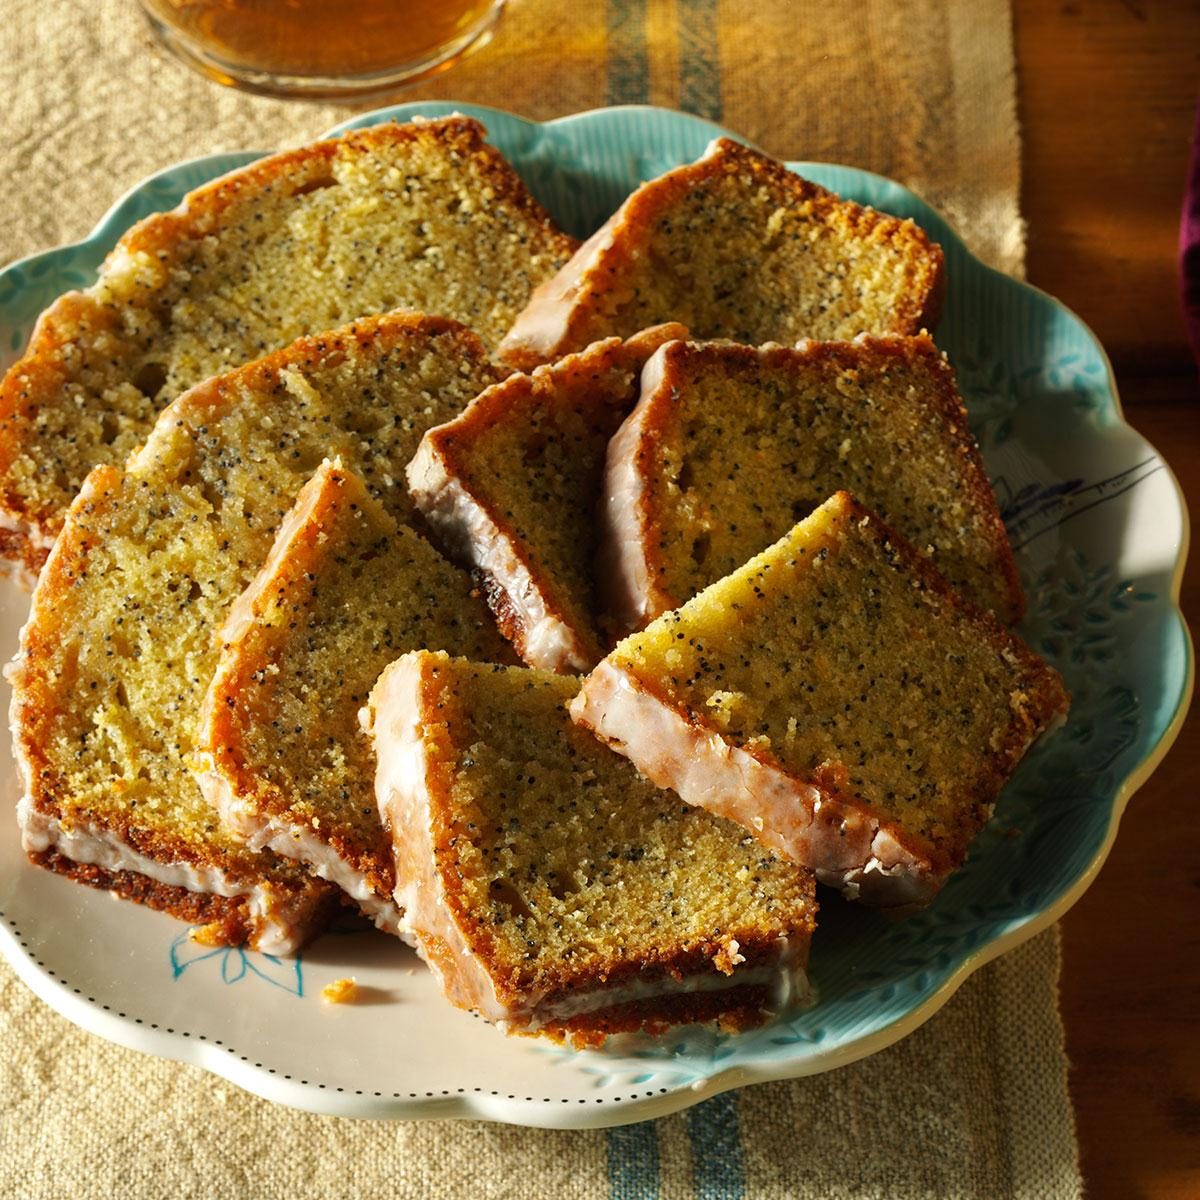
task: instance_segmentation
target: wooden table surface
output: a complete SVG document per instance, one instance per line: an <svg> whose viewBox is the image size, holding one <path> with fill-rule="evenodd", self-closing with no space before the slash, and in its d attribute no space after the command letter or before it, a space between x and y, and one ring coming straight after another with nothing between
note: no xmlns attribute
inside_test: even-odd
<svg viewBox="0 0 1200 1200"><path fill-rule="evenodd" d="M1176 260L1179 213L1200 80L1200 3L1081 0L1075 3L1015 0L1019 100L1024 138L1023 210L1029 225L1028 277L1077 311L1097 332L1113 359L1127 419L1164 453L1195 512L1200 500L1200 394L1179 311ZM1062 1005L1087 1200L1196 1200L1200 1195L1200 860L1188 836L1200 813L1200 705L1192 711L1175 746L1129 805L1113 851L1092 888L1065 918ZM1200 634L1200 555L1193 553L1183 581L1182 604L1193 630Z"/></svg>

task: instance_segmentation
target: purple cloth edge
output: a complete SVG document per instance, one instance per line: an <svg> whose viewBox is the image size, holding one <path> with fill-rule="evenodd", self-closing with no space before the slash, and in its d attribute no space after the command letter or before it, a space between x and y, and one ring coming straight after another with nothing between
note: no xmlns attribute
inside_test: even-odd
<svg viewBox="0 0 1200 1200"><path fill-rule="evenodd" d="M1185 325L1196 363L1200 368L1200 103L1198 101L1188 171L1181 214L1179 240L1179 268L1181 305Z"/></svg>

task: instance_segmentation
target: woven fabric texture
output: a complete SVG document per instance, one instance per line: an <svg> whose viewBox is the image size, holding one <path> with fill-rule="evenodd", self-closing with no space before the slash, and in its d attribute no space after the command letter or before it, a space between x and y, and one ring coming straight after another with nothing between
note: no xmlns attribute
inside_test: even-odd
<svg viewBox="0 0 1200 1200"><path fill-rule="evenodd" d="M608 104L649 103L683 109L726 124L778 157L846 163L898 179L946 213L979 256L1009 273L1020 270L1024 236L1018 213L1019 166L1010 15L1006 0L868 0L853 7L810 0L765 0L752 6L729 0L600 0L594 3L512 0L492 44L433 82L404 92L401 99L452 99L504 108L537 121ZM300 144L357 110L349 107L261 99L217 87L170 60L154 43L133 0L6 0L7 27L22 31L0 63L0 87L5 98L0 149L10 186L0 193L0 258L5 261L85 235L115 196L148 174L186 158L221 150L268 149Z"/></svg>

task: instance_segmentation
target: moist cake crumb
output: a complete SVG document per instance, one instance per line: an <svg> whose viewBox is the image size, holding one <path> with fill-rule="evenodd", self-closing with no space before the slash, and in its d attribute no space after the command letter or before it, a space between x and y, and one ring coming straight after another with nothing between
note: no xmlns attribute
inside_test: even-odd
<svg viewBox="0 0 1200 1200"><path fill-rule="evenodd" d="M1023 601L1011 548L948 364L927 335L915 337L861 337L850 343L810 343L796 349L674 342L659 349L643 373L641 400L609 445L606 469L603 556L609 607L624 632L637 628L741 566L840 488L851 491L921 550L950 582L1007 623L1020 617Z"/></svg>
<svg viewBox="0 0 1200 1200"><path fill-rule="evenodd" d="M816 870L819 879L881 905L925 903L965 856L970 841L987 820L1001 788L1033 740L1065 715L1069 702L1059 675L1005 628L956 594L919 553L846 492L839 492L764 552L622 643L587 677L571 713L662 787L673 787L684 800L738 821L770 848Z"/></svg>
<svg viewBox="0 0 1200 1200"><path fill-rule="evenodd" d="M527 374L515 374L481 394L458 418L427 433L407 471L413 498L450 554L477 572L500 627L530 667L567 671L591 668L609 644L599 628L599 608L594 569L605 457L609 441L636 401L641 370L647 358L663 343L687 335L682 326L668 325L641 332L629 340L609 339Z"/></svg>
<svg viewBox="0 0 1200 1200"><path fill-rule="evenodd" d="M351 1004L356 1001L358 994L357 980L353 977L343 977L323 986L321 996L324 1001L331 1004Z"/></svg>
<svg viewBox="0 0 1200 1200"><path fill-rule="evenodd" d="M426 429L453 414L498 375L477 338L455 321L409 313L381 316L307 339L193 389L163 411L143 449L122 471L107 465L93 470L43 571L12 672L14 742L26 791L20 809L26 847L45 864L112 887L115 867L122 893L196 922L220 919L225 940L259 939L263 929L290 947L304 934L308 920L295 906L337 894L292 861L248 850L224 828L191 774L200 707L220 652L214 636L230 606L261 565L300 488L326 456L340 454L394 519L414 513L406 492L395 483ZM262 911L276 914L264 928Z"/></svg>
<svg viewBox="0 0 1200 1200"><path fill-rule="evenodd" d="M532 1032L591 1045L616 1032L722 1018L736 1026L761 1021L767 1009L788 1000L778 986L801 989L815 910L812 875L765 850L735 825L688 806L640 776L629 763L571 724L565 707L579 687L579 679L528 669L475 664L440 653L414 652L388 667L373 690L368 718L377 752L376 795L396 853L397 897L423 956L438 976L450 1000L516 1032Z"/></svg>
<svg viewBox="0 0 1200 1200"><path fill-rule="evenodd" d="M373 790L374 756L357 719L382 668L409 649L433 647L484 660L515 662L469 576L440 556L416 531L395 521L356 475L337 461L323 463L296 499L258 576L231 608L221 632L221 655L201 709L195 764L203 790L230 830L256 849L266 845L340 885L380 927L395 933L399 920L391 898L395 883L390 846L378 819Z"/></svg>
<svg viewBox="0 0 1200 1200"><path fill-rule="evenodd" d="M754 346L771 341L789 345L803 338L846 339L863 332L914 334L937 323L944 285L943 253L912 220L902 221L844 200L789 171L783 164L727 138L717 138L700 159L640 186L555 276L540 285L499 348L503 358L518 369L549 361L608 336L626 337L655 324L677 320L699 338L724 338Z"/></svg>
<svg viewBox="0 0 1200 1200"><path fill-rule="evenodd" d="M264 159L193 191L175 210L150 216L129 229L108 257L93 287L64 295L41 316L28 349L0 383L0 508L9 517L0 533L0 554L35 574L89 468L100 463L120 464L144 441L160 408L190 387L312 333L337 328L355 319L401 308L447 315L472 327L494 347L537 285L565 262L577 243L556 228L500 153L484 141L485 128L470 118L455 116L406 125L385 123Z"/></svg>

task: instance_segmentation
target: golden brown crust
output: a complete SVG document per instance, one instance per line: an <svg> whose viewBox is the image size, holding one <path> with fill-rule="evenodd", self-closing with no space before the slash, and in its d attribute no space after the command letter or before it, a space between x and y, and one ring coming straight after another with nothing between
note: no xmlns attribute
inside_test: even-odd
<svg viewBox="0 0 1200 1200"><path fill-rule="evenodd" d="M695 1024L716 1024L722 1032L735 1033L758 1027L769 1018L770 990L766 985L740 985L715 992L678 993L647 1000L629 1002L562 1020L551 1021L533 1030L513 1029L516 1033L541 1036L560 1043L568 1043L576 1050L602 1048L609 1037L621 1034L638 1033L658 1037L676 1026Z"/></svg>
<svg viewBox="0 0 1200 1200"><path fill-rule="evenodd" d="M758 929L743 923L686 941L664 937L653 948L634 956L626 946L614 947L605 958L592 958L587 965L562 959L533 966L518 962L505 966L491 922L470 902L460 864L458 843L466 837L452 792L458 755L448 724L453 718L436 656L420 655L417 718L424 748L425 782L429 799L429 837L392 835L399 881L423 880L429 886L430 867L442 890L441 901L471 954L483 965L498 1002L519 1012L535 994L539 1005L549 1005L598 989L660 980L667 990L688 979L736 971L730 957L731 943L737 951L737 972L777 966L782 970L780 929ZM736 985L711 992L677 992L605 1008L547 1026L550 1037L566 1036L580 1044L598 1044L607 1034L640 1028L661 1031L669 1024L727 1018L740 1025L751 1019L761 1021L765 986ZM457 952L433 931L418 930L423 955L438 969L448 1000L463 1008L487 1009L488 999L475 993L483 978L464 969ZM801 921L793 916L786 933L791 942L786 969L799 971L805 968L817 907L811 892Z"/></svg>
<svg viewBox="0 0 1200 1200"><path fill-rule="evenodd" d="M854 371L892 360L908 363L920 362L928 371L932 389L915 399L929 405L931 419L943 422L945 446L957 465L964 499L983 532L998 601L997 616L1013 624L1023 615L1025 602L1011 546L949 363L926 332L913 337L863 336L852 342L807 342L795 348L756 348L723 343L678 342L661 350L662 375L654 397L639 421L640 437L637 459L642 486L635 502L638 526L645 532L641 540L656 613L676 607L689 597L669 595L660 585L667 569L662 540L656 534L665 525L668 500L659 467L675 410L674 395L687 384L694 363L716 360L724 371L749 374L785 367L794 370L818 369L830 363L841 371Z"/></svg>
<svg viewBox="0 0 1200 1200"><path fill-rule="evenodd" d="M473 568L471 575L491 613L501 634L511 643L518 656L524 658L527 648L526 626L521 614L513 605L509 592L491 573L479 568Z"/></svg>
<svg viewBox="0 0 1200 1200"><path fill-rule="evenodd" d="M472 161L495 194L493 202L510 205L540 231L561 258L570 254L578 242L558 229L499 152L485 141L486 130L478 121L461 115L405 124L383 124L346 133L339 138L272 155L194 190L173 210L148 217L134 225L118 241L101 268L123 256L143 254L169 262L179 258L183 246L221 231L223 218L238 206L249 204L266 189L285 182L298 194L328 182L331 164L338 155L363 154L432 137ZM35 575L45 560L49 543L61 527L64 514L59 508L33 510L28 499L13 488L9 472L15 457L24 452L23 427L34 418L42 398L57 396L68 379L62 350L79 340L81 332L103 332L120 343L131 340L122 330L119 313L87 292L74 291L59 298L39 318L26 351L0 380L0 512L19 528L4 531L0 553Z"/></svg>
<svg viewBox="0 0 1200 1200"><path fill-rule="evenodd" d="M84 292L72 291L60 297L38 317L24 355L8 369L0 385L0 474L6 475L18 449L9 435L9 428L17 415L30 419L36 416L38 395L52 395L67 379L57 352L75 338L67 329L84 325L116 335L119 331L119 320L115 312L100 305ZM2 496L5 509L16 516L24 514L24 500L16 495L6 486Z"/></svg>
<svg viewBox="0 0 1200 1200"><path fill-rule="evenodd" d="M16 563L26 573L35 577L48 557L50 543L61 527L64 513L31 512L27 500L11 486L10 467L21 450L18 421L32 421L37 415L38 397L55 395L67 381L60 352L75 338L66 331L72 326L86 325L119 335L119 323L116 313L97 304L88 294L76 291L63 295L39 316L24 356L11 366L0 381L0 514L15 527L0 531L0 554L6 562Z"/></svg>
<svg viewBox="0 0 1200 1200"><path fill-rule="evenodd" d="M28 854L29 860L36 865L92 887L116 893L122 897L194 924L206 925L205 936L215 945L241 945L249 940L253 925L244 897L226 897L211 893L199 893L157 882L142 874L126 871L111 871L95 865L79 863L54 850Z"/></svg>
<svg viewBox="0 0 1200 1200"><path fill-rule="evenodd" d="M27 622L22 631L20 650L10 680L13 690L12 726L16 752L25 765L27 794L36 811L51 815L61 815L56 797L65 791L65 781L51 763L45 748L52 743L61 713L55 697L57 687L70 687L70 679L52 679L29 665L54 659L61 637L56 615L65 596L86 574L89 553L97 540L89 528L92 518L101 518L121 490L122 471L112 466L94 467L69 511L66 526L55 543L39 582ZM185 849L167 836L161 846L134 845L141 852L165 851L169 861L178 861L175 851ZM105 827L132 846L133 828L120 822Z"/></svg>
<svg viewBox="0 0 1200 1200"><path fill-rule="evenodd" d="M200 711L197 753L212 755L215 767L235 798L247 801L251 812L258 816L294 819L290 797L245 760L251 732L260 714L243 699L256 691L256 676L273 661L272 651L286 642L290 631L287 626L266 624L259 620L274 601L299 606L328 555L325 545L329 530L339 518L346 500L340 489L348 482L360 503L370 503L364 487L356 477L325 464L301 490L267 559L252 583L233 606L221 633L222 655ZM321 839L363 876L376 895L390 899L395 883L392 855L381 827L372 844L347 836L345 830L335 825L321 830ZM253 633L253 650L243 646L244 635Z"/></svg>
<svg viewBox="0 0 1200 1200"><path fill-rule="evenodd" d="M128 475L114 466L95 467L68 511L67 521L41 576L12 675L14 744L25 776L28 809L42 818L58 818L69 835L73 826L109 845L130 850L168 868L187 866L202 871L198 884L256 895L255 905L265 904L269 923L277 914L282 921L269 932L274 944L304 928L313 902L337 890L308 876L300 866L271 854L252 854L220 834L215 815L207 826L202 811L189 829L178 827L164 812L174 793L160 791L147 806L125 800L132 772L102 778L102 798L94 804L89 793L73 794L72 753L62 748L79 742L79 730L63 701L76 686L79 640L91 638L92 626L73 626L75 642L65 635L63 612L85 611L72 595L93 569L106 570L104 539L116 521L115 505L129 503ZM298 365L326 365L357 348L384 353L408 337L436 347L447 363L486 363L484 347L474 335L453 320L413 313L391 313L358 322L343 330L304 339L222 379L210 380L186 394L161 414L162 433L171 436L182 421L203 425L208 413L221 404L240 405L244 386L262 385L263 403L287 394L278 381L284 369ZM150 881L123 884L123 895L160 897L163 907L187 917L183 888L162 889ZM177 741L163 756L187 753ZM480 368L489 381L499 373ZM188 879L183 871L165 877ZM96 628L94 636L98 640L106 628Z"/></svg>
<svg viewBox="0 0 1200 1200"><path fill-rule="evenodd" d="M601 502L603 447L637 400L637 380L646 360L663 344L688 336L686 327L670 323L644 330L626 340L610 338L526 374L515 373L484 391L453 421L428 431L422 450L436 456L447 476L463 489L471 504L486 516L506 554L528 574L528 582L513 580L510 586L535 591L547 616L565 629L575 644L573 653L589 667L603 657L606 649L599 634L595 582L589 578L586 596L571 596L571 582L555 576L539 563L528 536L521 531L505 496L496 487L502 481L474 468L471 453L499 427L515 420L527 420L531 410L569 407L585 416L586 425L603 436L594 464L595 490L575 497L578 509L592 517ZM489 570L470 564L501 631L530 665L559 670L568 669L563 663L532 661L527 657L527 622L505 583ZM603 382L611 372L629 372L629 393L623 403L614 403ZM548 433L530 422L525 461L537 461ZM590 578L595 546L582 547ZM586 444L571 447L578 461L592 453ZM489 548L472 544L467 558L479 559ZM552 504L543 507L546 521L554 521L557 514ZM448 541L452 543L469 540L460 527Z"/></svg>
<svg viewBox="0 0 1200 1200"><path fill-rule="evenodd" d="M11 578L26 590L31 591L50 551L36 546L28 534L20 529L0 529L0 574Z"/></svg>
<svg viewBox="0 0 1200 1200"><path fill-rule="evenodd" d="M179 240L208 236L219 224L219 219L232 207L282 179L294 178L299 189L326 181L329 173L323 171L338 155L346 152L364 154L383 148L424 140L432 136L479 164L495 190L496 199L514 205L568 253L577 242L557 229L542 206L532 197L501 153L485 141L486 129L479 121L459 114L405 124L385 123L349 132L335 138L269 156L194 190L176 210L151 216L136 224L121 238L112 254L122 251L155 253L172 248Z"/></svg>
<svg viewBox="0 0 1200 1200"><path fill-rule="evenodd" d="M924 279L918 281L914 264L909 264L909 291L897 305L891 326L882 332L913 334L937 324L945 291L944 254L912 220L900 220L839 197L790 171L784 164L727 138L718 138L704 157L640 186L557 274L540 285L500 346L500 358L520 371L580 349L597 336L621 331L588 329L588 324L603 305L605 296L621 286L623 269L638 256L649 232L660 218L696 186L725 174L749 176L751 191L757 186L782 189L791 205L808 207L820 221L836 221L852 237L864 243L907 245L922 262Z"/></svg>
<svg viewBox="0 0 1200 1200"><path fill-rule="evenodd" d="M982 769L969 802L957 814L957 824L946 837L934 840L902 827L891 815L852 791L849 772L843 763L826 763L803 777L796 776L769 747L741 743L738 749L776 773L817 789L822 799L822 817L835 827L842 814L859 814L874 822L910 856L912 868L937 881L964 862L971 841L990 817L995 800L1031 741L1067 712L1070 700L1060 675L990 613L983 610L950 586L941 574L903 537L846 492L835 494L846 506L845 522L860 524L903 569L918 580L922 589L938 598L942 611L973 622L979 639L1019 666L1028 702L1011 722L1006 737L982 758ZM688 726L702 732L703 736L734 745L716 721L670 696L659 680L638 672L637 686ZM776 847L761 829L747 828L768 846Z"/></svg>

